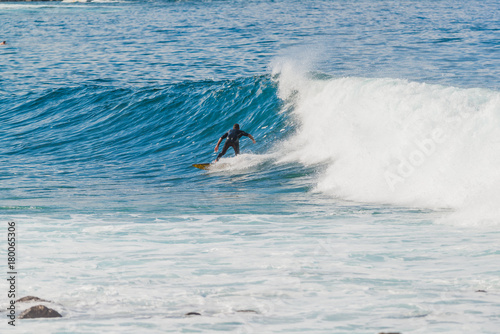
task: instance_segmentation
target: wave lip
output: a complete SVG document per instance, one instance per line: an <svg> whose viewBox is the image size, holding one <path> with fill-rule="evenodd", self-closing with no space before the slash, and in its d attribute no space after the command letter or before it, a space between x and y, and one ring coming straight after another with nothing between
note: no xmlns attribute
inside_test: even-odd
<svg viewBox="0 0 500 334"><path fill-rule="evenodd" d="M483 89L465 89L420 83L397 79L369 78L318 78L305 74L298 74L290 67L283 67L278 77L280 97L293 106L292 113L298 126L297 133L284 144L287 152L281 161L298 161L306 165L325 164L325 170L317 177L316 190L349 200L438 208L459 208L479 200L484 192L500 186L500 92ZM500 190L488 195L488 202L500 200Z"/></svg>

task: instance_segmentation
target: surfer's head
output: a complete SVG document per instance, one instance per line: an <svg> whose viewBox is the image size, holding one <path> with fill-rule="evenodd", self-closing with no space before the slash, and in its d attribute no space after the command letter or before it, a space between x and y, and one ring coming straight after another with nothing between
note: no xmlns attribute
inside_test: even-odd
<svg viewBox="0 0 500 334"><path fill-rule="evenodd" d="M236 129L238 129L239 131L240 126L239 128L239 124L235 123L237 124L234 124L233 128Z"/></svg>

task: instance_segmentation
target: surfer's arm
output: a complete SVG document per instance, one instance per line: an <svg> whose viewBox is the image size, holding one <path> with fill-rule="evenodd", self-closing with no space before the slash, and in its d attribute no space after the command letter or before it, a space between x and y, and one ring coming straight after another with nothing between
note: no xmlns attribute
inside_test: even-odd
<svg viewBox="0 0 500 334"><path fill-rule="evenodd" d="M228 133L225 133L224 135L220 137L215 147L214 151L217 152L219 148L219 146L223 139L227 137L228 135Z"/></svg>
<svg viewBox="0 0 500 334"><path fill-rule="evenodd" d="M255 145L256 141L252 135L248 134L247 136L252 140Z"/></svg>
<svg viewBox="0 0 500 334"><path fill-rule="evenodd" d="M219 146L222 140L222 136L221 139L220 137L215 147L214 151L217 152L219 148Z"/></svg>

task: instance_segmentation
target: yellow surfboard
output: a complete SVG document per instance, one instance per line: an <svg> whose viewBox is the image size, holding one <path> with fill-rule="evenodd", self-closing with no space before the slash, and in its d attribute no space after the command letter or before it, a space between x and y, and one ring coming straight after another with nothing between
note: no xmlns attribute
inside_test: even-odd
<svg viewBox="0 0 500 334"><path fill-rule="evenodd" d="M211 163L193 164L192 166L197 168L199 169L206 170L219 171L223 171L227 169L231 166L229 163L218 162L216 163Z"/></svg>
<svg viewBox="0 0 500 334"><path fill-rule="evenodd" d="M200 164L194 164L191 166L204 170L208 170L210 168L211 164L209 163L204 163Z"/></svg>

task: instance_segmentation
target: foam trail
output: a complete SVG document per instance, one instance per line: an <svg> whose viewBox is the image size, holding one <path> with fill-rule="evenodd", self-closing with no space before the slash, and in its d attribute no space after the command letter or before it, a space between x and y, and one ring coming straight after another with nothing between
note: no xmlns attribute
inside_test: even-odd
<svg viewBox="0 0 500 334"><path fill-rule="evenodd" d="M405 81L396 79L340 78L319 79L306 75L301 71L295 71L293 65L284 64L276 70L280 97L292 105L293 114L298 124L297 133L285 143L286 154L281 161L298 161L306 165L322 163L328 167L318 178L316 190L344 199L435 208L462 208L481 203L482 210L500 219L500 210L496 209L500 196L500 92L484 89L465 89Z"/></svg>

